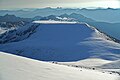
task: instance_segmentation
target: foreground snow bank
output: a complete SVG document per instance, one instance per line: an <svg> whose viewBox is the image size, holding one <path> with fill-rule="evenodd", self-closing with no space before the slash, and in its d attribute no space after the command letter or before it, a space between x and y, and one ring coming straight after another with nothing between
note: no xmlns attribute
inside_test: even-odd
<svg viewBox="0 0 120 80"><path fill-rule="evenodd" d="M89 70L78 68L70 67L62 65L60 65L44 62L34 60L21 57L20 57L13 55L1 52L0 53L0 80L119 80L120 78L119 76L111 74L104 73L97 71L93 70Z"/></svg>

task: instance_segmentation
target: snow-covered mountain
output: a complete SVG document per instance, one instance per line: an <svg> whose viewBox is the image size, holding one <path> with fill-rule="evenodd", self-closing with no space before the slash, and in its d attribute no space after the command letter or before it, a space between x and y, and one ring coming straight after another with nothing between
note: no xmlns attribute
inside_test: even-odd
<svg viewBox="0 0 120 80"><path fill-rule="evenodd" d="M74 13L73 13L69 15L67 14L63 14L59 16L54 15L50 15L46 17L41 17L41 19L38 18L38 20L49 20L62 21L70 21L83 22L91 22L95 21L91 19L84 16L80 14Z"/></svg>
<svg viewBox="0 0 120 80"><path fill-rule="evenodd" d="M6 15L1 17L0 20L0 44L2 44L10 42L14 42L23 40L27 38L33 33L34 33L35 29L40 25L33 23L35 24L31 23L31 19L17 17L14 15L7 15L9 14Z"/></svg>
<svg viewBox="0 0 120 80"><path fill-rule="evenodd" d="M105 80L120 80L120 76L119 76L116 74L114 74L106 72L103 73L103 72L95 70L91 70L82 68L78 68L66 66L62 65L54 64L46 62L39 61L25 58L23 57L13 55L6 53L0 52L0 80L102 80L100 79Z"/></svg>
<svg viewBox="0 0 120 80"><path fill-rule="evenodd" d="M59 9L57 8L42 8L40 9L41 8L37 9L29 10L31 9L24 10L26 9L12 10L0 10L0 15L2 16L6 14L12 14L20 17L31 18L37 16L44 16L55 15L70 14L74 13L81 14L85 16L94 20L102 22L115 23L120 22L120 17L119 19L120 13L119 15L120 9L110 9L112 8L104 9L84 9L86 8L80 9L64 8Z"/></svg>
<svg viewBox="0 0 120 80"><path fill-rule="evenodd" d="M31 24L36 24L40 25L34 30L37 31L28 38L22 41L4 44L1 44L0 47L0 51L9 52L9 53L23 56L35 59L46 61L58 61L63 62L78 61L84 59L91 58L100 58L110 60L118 60L120 57L119 53L120 51L120 44L116 43L109 37L102 33L101 33L96 29L86 24L81 23L57 21L35 21ZM32 28L31 26L30 28Z"/></svg>
<svg viewBox="0 0 120 80"><path fill-rule="evenodd" d="M44 80L62 80L60 79L68 80L72 79L81 80L81 79L86 80L97 80L101 79L110 80L118 80L120 79L119 74L120 76L120 67L119 62L120 56L119 51L120 53L120 44L115 42L114 38L105 34L94 27L86 23L81 22L56 21L50 20L48 21L35 21L27 23L19 22L19 24L18 25L11 23L11 27L9 27L8 22L4 22L1 24L4 24L6 28L2 27L1 28L1 34L0 42L1 40L0 49L0 65L2 65L0 68L0 80L27 80L25 79L34 80L32 79L37 80L37 79ZM41 62L43 61L51 61L57 64L54 64L46 62ZM27 57L32 59L30 59L24 58L22 57ZM9 28L6 27L7 25ZM11 55L14 54L16 55ZM14 56L17 55L19 56Z"/></svg>
<svg viewBox="0 0 120 80"><path fill-rule="evenodd" d="M35 20L49 20L64 21L72 21L81 22L85 22L92 26L97 27L95 28L99 29L99 31L103 32L109 35L110 36L115 38L118 39L118 40L116 40L117 43L118 41L119 40L120 40L120 34L119 36L120 32L119 29L120 29L119 25L120 27L120 23L114 23L100 22L94 20L90 18L84 16L80 14L74 13L70 13L72 14L63 14L59 16L54 15L50 15L45 17L37 16L32 19Z"/></svg>
<svg viewBox="0 0 120 80"><path fill-rule="evenodd" d="M49 8L35 9L12 10L0 10L0 80L120 80L120 34L119 36L120 22L119 13L120 9L114 9L110 8L106 9L85 9L87 8L79 9L63 8L59 7L57 8L53 8L47 7Z"/></svg>
<svg viewBox="0 0 120 80"><path fill-rule="evenodd" d="M8 43L11 42L15 42L23 40L27 38L32 34L33 34L35 30L39 25L37 24L28 23L26 24L23 22L19 23L21 22L17 23L4 23L5 27L5 28L1 27L3 28L0 28L1 32L0 37L0 44ZM12 28L6 28L9 27L10 26ZM4 24L0 25L3 26L3 25Z"/></svg>
<svg viewBox="0 0 120 80"><path fill-rule="evenodd" d="M108 34L113 37L118 39L119 41L120 39L120 34L119 36L120 32L119 29L120 31L120 26L119 28L120 24L120 23L113 23L99 22L88 22L88 24L93 26L105 33Z"/></svg>

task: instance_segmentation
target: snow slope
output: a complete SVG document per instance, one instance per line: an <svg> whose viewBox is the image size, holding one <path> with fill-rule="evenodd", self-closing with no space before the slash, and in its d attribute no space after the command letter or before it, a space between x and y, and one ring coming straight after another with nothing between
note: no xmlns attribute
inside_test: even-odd
<svg viewBox="0 0 120 80"><path fill-rule="evenodd" d="M32 34L30 37L25 40L17 42L9 43L0 45L0 51L7 52L9 53L27 57L40 60L47 61L55 61L66 62L77 61L89 58L100 58L110 60L116 60L120 59L120 44L116 43L112 41L108 40L109 38L105 35L85 24L75 23L70 22L72 23L58 22L60 23L54 22L48 22L44 23L39 21L36 23L41 25L34 31L37 33Z"/></svg>
<svg viewBox="0 0 120 80"><path fill-rule="evenodd" d="M15 23L10 22L6 22L3 26L1 22L1 24L0 28L1 26L0 31L1 31L0 34L0 44L8 43L13 42L15 42L23 40L27 38L33 33L34 33L34 30L40 25L32 23L30 22L31 23L21 22L13 22Z"/></svg>
<svg viewBox="0 0 120 80"><path fill-rule="evenodd" d="M60 65L50 63L46 62L39 61L35 60L29 59L26 58L13 55L2 52L0 52L0 80L120 80L120 77L116 75L112 74L104 73L94 70L90 70L78 68L71 67Z"/></svg>
<svg viewBox="0 0 120 80"><path fill-rule="evenodd" d="M120 69L120 60L116 60L116 61L111 62L103 65L99 67L101 68L112 69ZM120 70L119 70L119 71L120 71Z"/></svg>
<svg viewBox="0 0 120 80"><path fill-rule="evenodd" d="M111 61L98 58L87 58L89 59L84 59L79 61L67 62L58 62L58 64L71 65L81 66L86 67L97 67L110 63L114 61Z"/></svg>

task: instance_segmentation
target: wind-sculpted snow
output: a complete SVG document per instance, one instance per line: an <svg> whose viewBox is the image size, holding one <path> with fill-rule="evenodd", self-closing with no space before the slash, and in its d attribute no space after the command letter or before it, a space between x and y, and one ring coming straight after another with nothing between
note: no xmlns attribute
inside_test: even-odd
<svg viewBox="0 0 120 80"><path fill-rule="evenodd" d="M40 60L47 61L60 61L65 62L74 61L78 61L83 59L90 58L90 57L106 59L111 60L116 60L120 58L120 44L114 42L107 39L105 35L96 31L96 30L89 27L85 24L75 23L54 23L48 23L44 24L40 23L36 23L41 25L36 29L36 33L35 33L25 40L18 42L3 44L0 45L0 50L4 52L8 52L9 53L27 57Z"/></svg>

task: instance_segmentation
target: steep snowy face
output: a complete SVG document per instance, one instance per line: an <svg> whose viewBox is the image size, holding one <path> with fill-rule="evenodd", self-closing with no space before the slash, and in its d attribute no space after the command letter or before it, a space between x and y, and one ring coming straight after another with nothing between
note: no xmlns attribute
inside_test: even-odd
<svg viewBox="0 0 120 80"><path fill-rule="evenodd" d="M0 25L0 44L5 44L6 43L20 41L25 39L31 35L35 30L38 26L38 24L25 22L19 21L21 22L1 22Z"/></svg>
<svg viewBox="0 0 120 80"><path fill-rule="evenodd" d="M109 38L93 28L90 27L85 24L75 23L64 23L66 22L58 23L42 22L38 22L36 23L41 25L37 28L35 33L25 40L18 42L11 43L5 44L1 44L0 46L0 50L6 52L8 52L14 54L31 58L46 61L64 61L62 62L77 61L83 59L89 58L91 57L107 59L112 60L116 60L120 58L120 44L116 43L112 41L106 40Z"/></svg>

